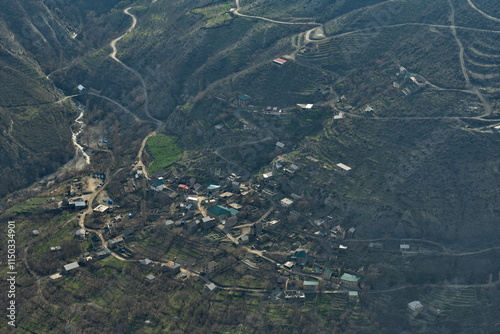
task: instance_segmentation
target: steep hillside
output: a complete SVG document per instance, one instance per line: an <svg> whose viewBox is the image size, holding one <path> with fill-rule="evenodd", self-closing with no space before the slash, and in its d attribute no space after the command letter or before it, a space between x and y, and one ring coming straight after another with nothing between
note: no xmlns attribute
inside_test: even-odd
<svg viewBox="0 0 500 334"><path fill-rule="evenodd" d="M16 189L28 185L43 176L53 172L72 157L74 150L71 141L70 125L77 114L70 101L59 102L65 96L54 85L50 78L53 73L63 70L65 66L101 43L114 33L111 26L116 25L119 30L121 23L103 19L111 17L109 10L117 3L109 1L105 6L99 1L78 1L11 1L3 3L0 15L0 101L1 118L0 147L1 162L0 167L0 198ZM75 93L76 84L69 92Z"/></svg>
<svg viewBox="0 0 500 334"><path fill-rule="evenodd" d="M56 103L62 96L44 75L36 62L25 54L22 47L13 43L9 46L4 43L0 52L0 80L2 84L0 90L0 115L1 119L0 144L1 159L0 170L0 196L4 196L13 190L31 183L40 177L54 171L71 157L73 153L70 130L71 118L76 115L68 106L61 103ZM7 32L3 31L4 37Z"/></svg>

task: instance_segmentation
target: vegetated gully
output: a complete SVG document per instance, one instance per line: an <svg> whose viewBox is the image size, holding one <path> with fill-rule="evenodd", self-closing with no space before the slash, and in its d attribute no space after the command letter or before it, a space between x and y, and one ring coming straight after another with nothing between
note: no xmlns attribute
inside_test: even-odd
<svg viewBox="0 0 500 334"><path fill-rule="evenodd" d="M73 130L73 127L71 127L72 137L72 141L75 148L75 166L78 170L80 164L79 159L81 156L84 160L86 165L89 165L91 161L90 156L85 152L83 147L78 141L78 137L83 131L85 124L82 120L84 113L84 109L79 103L78 108L80 112L79 115L75 120L75 125L77 126L77 130Z"/></svg>
<svg viewBox="0 0 500 334"><path fill-rule="evenodd" d="M112 52L108 55L115 61L128 71L134 74L140 81L144 92L145 100L144 108L146 116L154 123L157 125L156 130L146 136L145 140L160 130L163 125L161 121L152 116L149 111L149 103L147 91L147 86L145 80L139 72L123 63L117 56L117 49L116 44L125 36L134 30L137 23L137 19L135 15L129 12L132 7L128 7L122 11L124 13L132 18L132 22L129 28L120 36L112 40L109 44L112 50ZM85 151L83 146L78 141L78 137L83 131L85 125L82 119L84 115L84 110L80 103L77 105L80 112L79 116L75 119L76 131L71 128L73 145L75 148L75 157L74 162L76 169L82 169L85 165L89 165L91 161L90 156ZM117 102L107 97L92 93L88 93L103 98L117 105L132 115L136 121L140 122L141 120L134 114ZM137 158L138 162L136 167L145 165L142 162L142 156L143 148L142 146ZM81 161L80 158L84 158L84 161Z"/></svg>

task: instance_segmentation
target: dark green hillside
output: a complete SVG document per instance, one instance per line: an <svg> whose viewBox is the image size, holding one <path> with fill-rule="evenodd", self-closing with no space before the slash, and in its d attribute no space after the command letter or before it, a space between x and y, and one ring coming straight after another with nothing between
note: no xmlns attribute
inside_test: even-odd
<svg viewBox="0 0 500 334"><path fill-rule="evenodd" d="M275 106L286 107L293 106L298 103L305 103L321 101L322 97L316 88L318 84L327 84L331 78L327 73L314 68L310 68L293 63L287 64L282 67L269 61L252 72L239 76L233 82L235 91L241 91L257 98L252 99L254 104L265 106L270 105Z"/></svg>
<svg viewBox="0 0 500 334"><path fill-rule="evenodd" d="M76 114L68 106L55 102L62 96L54 88L50 82L42 73L35 61L25 57L18 57L6 52L0 52L0 80L2 84L0 88L0 116L2 120L0 124L0 152L1 157L0 172L0 198L14 190L27 185L48 174L53 172L72 157L73 151L69 126L71 120Z"/></svg>
<svg viewBox="0 0 500 334"><path fill-rule="evenodd" d="M500 211L500 94L500 15L496 0L222 0L149 0L125 1L15 0L5 4L0 16L0 197L1 239L12 240L15 220L16 256L16 272L17 329L0 322L0 333L171 333L175 334L240 333L336 333L349 334L396 333L462 334L498 332L500 315L499 215ZM82 128L76 143L85 153L65 164L75 154L70 131ZM0 243L0 253L8 254L8 242ZM74 123L82 109L81 126ZM1 303L10 302L5 293Z"/></svg>
<svg viewBox="0 0 500 334"><path fill-rule="evenodd" d="M340 16L347 13L354 12L358 13L364 11L363 8L376 5L383 1L377 0L345 1L330 1L326 0L310 1L306 2L298 0L287 1L283 0L278 0L271 3L264 0L255 1L241 0L240 4L242 8L242 12L247 13L250 15L262 16L277 19L291 20L301 18L306 22L309 22L308 18L315 18L319 22L323 22L333 17ZM285 11L286 15L283 15Z"/></svg>
<svg viewBox="0 0 500 334"><path fill-rule="evenodd" d="M2 120L2 135L0 135L1 159L2 163L0 169L1 196L4 196L14 190L27 185L48 174L53 172L72 157L74 150L70 140L71 136L68 123L64 120L69 120L76 115L68 112L67 108L52 104L40 106L16 108L12 109L0 108Z"/></svg>
<svg viewBox="0 0 500 334"><path fill-rule="evenodd" d="M17 58L6 52L0 53L0 79L4 83L2 86L2 93L0 97L0 106L6 108L23 107L54 102L55 95L51 90L50 84L38 67L34 64L23 61L21 58Z"/></svg>
<svg viewBox="0 0 500 334"><path fill-rule="evenodd" d="M497 191L491 186L500 181L497 169L492 167L500 162L496 149L497 135L473 134L461 128L460 122L454 121L418 120L348 119L334 122L313 143L312 154L328 167L341 161L355 169L348 177L336 175L330 178L328 168L318 170L322 176L316 178L307 194L318 199L329 197L332 202L322 207L323 213L338 214L347 222L362 224L368 235L382 237L387 234L397 238L412 237L423 237L450 242L481 243L480 235L486 231L488 235L497 234L494 213L500 209L496 203ZM305 189L306 185L299 178L290 185L291 189Z"/></svg>

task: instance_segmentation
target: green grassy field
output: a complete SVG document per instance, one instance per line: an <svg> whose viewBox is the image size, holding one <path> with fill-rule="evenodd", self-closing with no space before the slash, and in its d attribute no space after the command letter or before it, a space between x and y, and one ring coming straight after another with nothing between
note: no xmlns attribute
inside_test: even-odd
<svg viewBox="0 0 500 334"><path fill-rule="evenodd" d="M147 149L154 159L152 163L149 168L149 172L152 173L156 171L161 170L169 166L181 158L182 154L182 150L179 146L177 139L175 137L162 134L157 134L157 135L150 137L147 142Z"/></svg>
<svg viewBox="0 0 500 334"><path fill-rule="evenodd" d="M232 8L233 2L229 0L229 2L218 3L213 5L203 7L192 10L192 13L199 14L203 15L205 22L206 20L205 28L213 28L222 25L230 23L232 20L232 18L228 11Z"/></svg>
<svg viewBox="0 0 500 334"><path fill-rule="evenodd" d="M35 213L41 210L42 205L46 203L48 198L44 197L34 197L25 202L23 202L12 207L7 210L8 212L13 213L19 213L30 214Z"/></svg>

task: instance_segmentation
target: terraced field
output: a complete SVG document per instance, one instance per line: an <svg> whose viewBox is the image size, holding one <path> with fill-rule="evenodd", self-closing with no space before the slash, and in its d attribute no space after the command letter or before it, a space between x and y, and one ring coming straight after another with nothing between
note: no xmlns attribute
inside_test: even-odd
<svg viewBox="0 0 500 334"><path fill-rule="evenodd" d="M500 96L500 33L496 33L462 32L461 34L464 45L465 66L470 76L471 83L483 92L489 95L490 99Z"/></svg>
<svg viewBox="0 0 500 334"><path fill-rule="evenodd" d="M477 331L479 322L485 333L491 333L496 332L499 324L497 315L495 315L495 310L491 306L491 300L486 299L488 292L473 287L467 288L451 288L447 287L434 289L421 301L424 306L424 312L417 318L426 320L428 326L432 327L445 323L460 323L463 329L467 329L472 332Z"/></svg>
<svg viewBox="0 0 500 334"><path fill-rule="evenodd" d="M475 288L447 288L443 289L433 289L429 295L424 300L424 304L428 306L429 311L441 315L453 317L460 317L463 312L467 312L468 309L477 306L478 303L477 298L477 293Z"/></svg>

